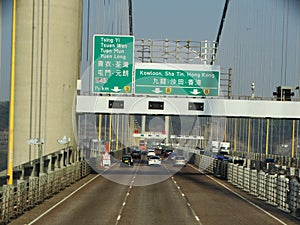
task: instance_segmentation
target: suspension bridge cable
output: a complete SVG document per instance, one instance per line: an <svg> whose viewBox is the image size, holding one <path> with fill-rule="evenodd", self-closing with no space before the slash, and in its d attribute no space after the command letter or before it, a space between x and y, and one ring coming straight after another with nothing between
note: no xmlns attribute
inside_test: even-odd
<svg viewBox="0 0 300 225"><path fill-rule="evenodd" d="M224 23L227 12L228 7L229 3L230 0L226 0L225 3L223 10L222 16L218 31L216 39L216 48L214 48L214 52L215 58L217 54L217 51L221 35L223 28ZM211 65L212 65L214 61L212 58L211 61Z"/></svg>
<svg viewBox="0 0 300 225"><path fill-rule="evenodd" d="M286 12L285 11L286 16L286 20L285 27L286 25L285 41L285 51L284 62L285 60L284 67L284 72L285 78L284 76L285 81L285 85L286 85L287 77L287 66L288 50L288 45L289 29L289 6L290 0L288 0L286 1L287 5Z"/></svg>
<svg viewBox="0 0 300 225"><path fill-rule="evenodd" d="M261 85L261 96L264 96L265 84L265 71L266 57L267 51L261 51L262 57L261 70L262 84L264 85ZM263 10L261 11L265 12L265 13L262 13L263 21L262 26L262 30L266 31L268 30L267 21L267 16L269 16L267 12L268 11L268 7L266 5L267 1L262 1L263 7L262 5ZM265 48L268 46L266 40L266 33L269 33L267 32L262 32L263 36L262 38L263 42L262 43L262 47L266 47ZM266 4L263 4L264 3Z"/></svg>
<svg viewBox="0 0 300 225"><path fill-rule="evenodd" d="M295 75L298 76L298 87L300 87L300 68L299 57L298 59L299 55L299 51L295 51L296 57L295 55L296 63L296 68ZM298 13L297 20L297 24L296 28L297 26L296 37L296 48L294 49L299 49L299 35L300 19L300 13ZM300 1L298 1L298 8L297 12L300 12L300 5ZM299 96L298 96L300 99L300 91L298 88L298 92ZM297 128L299 124L297 120ZM298 71L297 69L298 66Z"/></svg>
<svg viewBox="0 0 300 225"><path fill-rule="evenodd" d="M128 0L129 15L129 31L130 35L133 35L133 22L132 7L132 0Z"/></svg>
<svg viewBox="0 0 300 225"><path fill-rule="evenodd" d="M283 57L284 53L284 40L285 34L284 36L285 30L285 18L286 14L285 16L286 8L286 1L284 1L284 7L282 19L282 29L281 46L281 57L282 55L281 60L281 86L284 82L285 84L283 75L284 59Z"/></svg>
<svg viewBox="0 0 300 225"><path fill-rule="evenodd" d="M274 55L275 49L275 38L274 37L272 43L270 41L270 48L271 46L270 55L270 59L269 68L270 74L274 74L274 69L275 59ZM271 36L275 37L275 32L276 28L275 24L275 7L276 1L272 1L272 5L271 22L271 32L269 32L273 35ZM275 76L271 76L270 78L271 80L270 85L274 83L274 80Z"/></svg>

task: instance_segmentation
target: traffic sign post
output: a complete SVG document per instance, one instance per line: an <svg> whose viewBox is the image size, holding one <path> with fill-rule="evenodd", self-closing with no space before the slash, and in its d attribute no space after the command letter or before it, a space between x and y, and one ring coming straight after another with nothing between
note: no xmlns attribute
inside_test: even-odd
<svg viewBox="0 0 300 225"><path fill-rule="evenodd" d="M173 95L198 96L218 96L219 94L220 67L215 65L184 64L174 64L152 63L136 63L135 68L135 94L158 95Z"/></svg>
<svg viewBox="0 0 300 225"><path fill-rule="evenodd" d="M92 88L94 93L132 93L132 79L133 75L134 51L134 36L112 35L94 35L93 40L93 83Z"/></svg>

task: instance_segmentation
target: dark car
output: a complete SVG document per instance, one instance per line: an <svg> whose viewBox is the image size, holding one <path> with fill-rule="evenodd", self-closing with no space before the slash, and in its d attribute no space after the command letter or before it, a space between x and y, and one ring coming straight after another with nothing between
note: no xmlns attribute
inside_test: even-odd
<svg viewBox="0 0 300 225"><path fill-rule="evenodd" d="M133 150L131 153L132 158L135 159L141 159L141 151L139 150Z"/></svg>
<svg viewBox="0 0 300 225"><path fill-rule="evenodd" d="M133 166L133 159L131 155L123 155L121 159L120 166Z"/></svg>
<svg viewBox="0 0 300 225"><path fill-rule="evenodd" d="M173 154L173 150L171 149L166 149L164 152L164 157L168 157L172 152Z"/></svg>

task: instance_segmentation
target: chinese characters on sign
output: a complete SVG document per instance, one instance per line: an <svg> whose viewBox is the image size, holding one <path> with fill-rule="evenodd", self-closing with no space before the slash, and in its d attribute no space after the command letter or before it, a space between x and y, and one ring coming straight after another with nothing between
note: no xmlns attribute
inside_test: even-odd
<svg viewBox="0 0 300 225"><path fill-rule="evenodd" d="M172 95L204 96L219 96L219 87L220 67L218 66L205 65L177 64L167 64L147 63L149 64L141 63L136 63L135 82L135 94L149 94Z"/></svg>
<svg viewBox="0 0 300 225"><path fill-rule="evenodd" d="M134 89L134 94L157 95L167 95L202 96L219 96L220 74L220 66L212 65L188 64L151 63L134 63L134 37L122 35L94 35L93 40L93 83L92 88L94 93L125 93L132 94ZM135 76L133 80L133 73L135 69Z"/></svg>
<svg viewBox="0 0 300 225"><path fill-rule="evenodd" d="M133 60L134 38L133 36L98 35L94 35L93 44L93 57L94 61L93 68L93 92L98 93L104 92L109 93L132 93Z"/></svg>

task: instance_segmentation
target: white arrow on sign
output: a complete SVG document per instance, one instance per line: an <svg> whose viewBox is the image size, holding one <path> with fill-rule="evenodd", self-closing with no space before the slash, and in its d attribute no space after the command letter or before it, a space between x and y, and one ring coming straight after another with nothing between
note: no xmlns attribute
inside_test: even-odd
<svg viewBox="0 0 300 225"><path fill-rule="evenodd" d="M120 90L118 86L113 86L115 87L111 90L115 92L120 92L121 88Z"/></svg>
<svg viewBox="0 0 300 225"><path fill-rule="evenodd" d="M159 89L161 88L154 88L156 89L152 90L154 93L158 93L156 94L163 92Z"/></svg>
<svg viewBox="0 0 300 225"><path fill-rule="evenodd" d="M200 92L199 93L198 89L193 89L193 91L191 93L195 95L199 94Z"/></svg>

